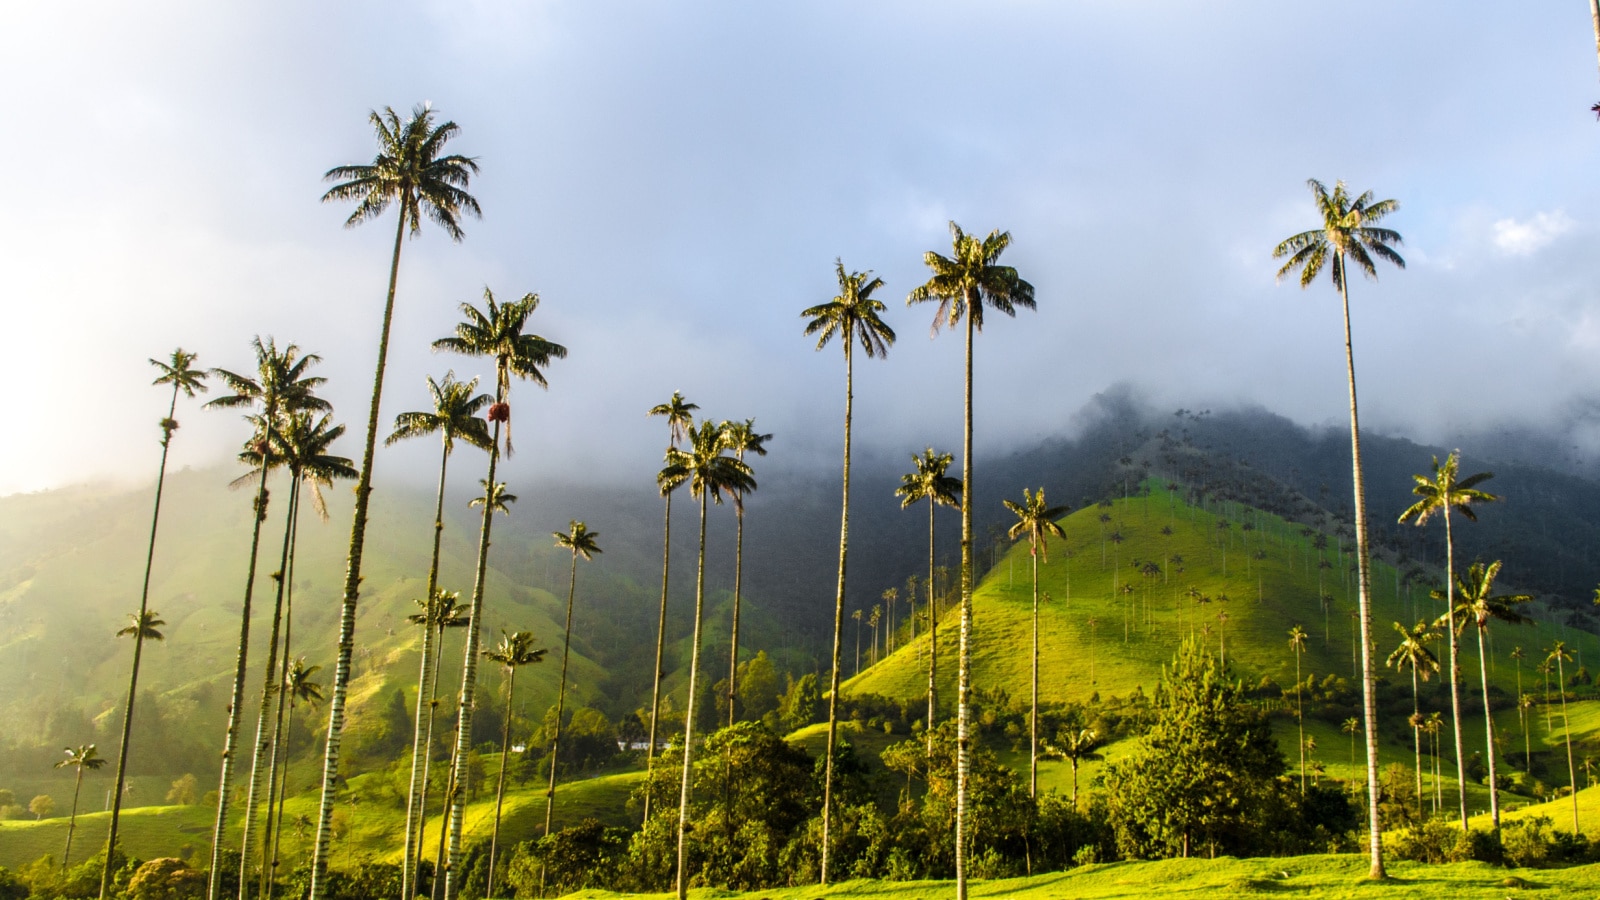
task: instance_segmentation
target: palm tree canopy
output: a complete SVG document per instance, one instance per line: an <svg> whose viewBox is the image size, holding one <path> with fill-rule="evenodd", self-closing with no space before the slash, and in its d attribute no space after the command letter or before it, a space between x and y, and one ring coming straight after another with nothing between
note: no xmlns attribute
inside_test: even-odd
<svg viewBox="0 0 1600 900"><path fill-rule="evenodd" d="M413 624L436 628L446 628L463 627L470 622L466 606L459 603L460 595L459 591L445 591L437 588L430 600L414 600L416 604L424 609L422 613L408 615L408 621Z"/></svg>
<svg viewBox="0 0 1600 900"><path fill-rule="evenodd" d="M1371 190L1352 199L1343 181L1337 181L1331 194L1316 178L1307 181L1314 194L1323 220L1322 228L1297 234L1277 245L1272 252L1273 259L1289 257L1277 273L1278 281L1299 268L1302 289L1310 285L1332 257L1330 273L1335 288L1343 290L1346 280L1346 267L1351 261L1370 278L1377 278L1374 257L1388 261L1400 268L1405 268L1405 260L1390 246L1403 244L1403 239L1396 231L1370 225L1399 209L1399 203L1393 199L1374 201Z"/></svg>
<svg viewBox="0 0 1600 900"><path fill-rule="evenodd" d="M465 382L457 381L452 370L446 373L441 381L426 377L433 408L431 412L422 411L404 412L395 417L394 431L385 441L386 447L402 440L439 433L442 437L445 453L451 453L457 438L479 449L488 450L492 441L486 420L478 417L478 413L493 400L486 394L476 394L478 378Z"/></svg>
<svg viewBox="0 0 1600 900"><path fill-rule="evenodd" d="M688 449L669 448L666 455L666 464L656 478L663 495L687 482L692 496L699 498L707 494L720 505L724 494L736 495L755 490L757 485L749 466L735 457L726 455L727 444L720 424L705 421L688 432Z"/></svg>
<svg viewBox="0 0 1600 900"><path fill-rule="evenodd" d="M403 121L391 106L369 114L379 148L371 164L338 166L325 173L324 180L338 182L322 196L323 202L354 200L358 204L345 223L350 228L381 215L391 203L399 203L403 221L413 235L419 234L423 215L435 222L457 242L464 236L458 222L463 212L480 218L479 203L465 191L478 168L474 159L456 154L441 155L444 145L460 131L452 120L435 125L432 107L425 103L413 108L411 117Z"/></svg>
<svg viewBox="0 0 1600 900"><path fill-rule="evenodd" d="M155 610L149 610L142 613L135 613L129 614L130 624L116 632L117 637L137 635L140 639L150 640L164 640L164 634L158 629L166 624Z"/></svg>
<svg viewBox="0 0 1600 900"><path fill-rule="evenodd" d="M773 438L772 434L761 434L755 430L755 418L750 418L740 422L725 420L721 423L726 447L742 460L747 452L762 456L768 455L765 442Z"/></svg>
<svg viewBox="0 0 1600 900"><path fill-rule="evenodd" d="M1547 652L1546 663L1563 662L1569 662L1575 659L1563 640L1555 640L1553 646Z"/></svg>
<svg viewBox="0 0 1600 900"><path fill-rule="evenodd" d="M847 273L840 260L836 260L836 272L840 293L828 303L807 308L801 315L809 320L803 333L818 336L817 349L821 349L837 335L847 350L851 341L858 341L868 357L883 357L896 338L892 328L880 318L886 305L872 297L873 293L884 285L883 279L873 276L871 271Z"/></svg>
<svg viewBox="0 0 1600 900"><path fill-rule="evenodd" d="M547 650L533 648L532 643L534 639L532 632L518 631L508 633L503 631L501 641L495 649L482 651L483 655L490 660L510 669L541 662Z"/></svg>
<svg viewBox="0 0 1600 900"><path fill-rule="evenodd" d="M1297 625L1290 629L1289 633L1289 645L1292 650L1297 653L1302 652L1306 649L1307 643L1307 634L1301 626Z"/></svg>
<svg viewBox="0 0 1600 900"><path fill-rule="evenodd" d="M258 406L270 416L284 411L301 410L331 410L330 403L315 396L314 391L327 379L306 374L307 370L322 360L317 354L301 354L297 345L289 344L280 351L270 336L264 341L258 336L251 341L256 357L256 374L252 377L219 368L212 369L211 373L222 381L231 394L214 399L206 404L206 408L242 408Z"/></svg>
<svg viewBox="0 0 1600 900"><path fill-rule="evenodd" d="M291 702L303 702L315 705L324 700L321 684L310 679L320 670L320 666L307 666L305 657L301 656L295 660L285 678L284 688Z"/></svg>
<svg viewBox="0 0 1600 900"><path fill-rule="evenodd" d="M1015 541L1026 535L1034 552L1038 553L1043 561L1048 561L1048 537L1053 535L1064 539L1065 534L1055 520L1065 515L1068 510L1067 506L1048 507L1042 485L1034 495L1024 488L1023 503L1019 504L1009 500L1003 500L1004 505L1019 519L1008 531L1008 537Z"/></svg>
<svg viewBox="0 0 1600 900"><path fill-rule="evenodd" d="M1532 621L1517 610L1518 605L1532 601L1533 597L1525 594L1493 595L1493 585L1502 565L1501 560L1486 564L1476 561L1463 573L1458 573L1456 580L1456 607L1452 614L1440 616L1436 624L1441 625L1451 621L1459 635L1470 623L1481 629L1486 629L1491 621L1497 620L1512 624L1520 624ZM1445 600L1447 594L1437 589L1429 593L1434 599Z"/></svg>
<svg viewBox="0 0 1600 900"><path fill-rule="evenodd" d="M98 756L96 745L92 744L82 745L75 749L70 747L65 748L66 758L55 763L53 767L58 768L74 767L81 770L85 768L93 770L98 769L106 765L108 760Z"/></svg>
<svg viewBox="0 0 1600 900"><path fill-rule="evenodd" d="M585 560L592 560L592 555L603 552L596 542L600 533L591 531L584 522L577 520L570 520L568 533L552 532L557 546L571 551L575 556L582 555Z"/></svg>
<svg viewBox="0 0 1600 900"><path fill-rule="evenodd" d="M686 401L680 392L674 391L669 401L652 407L646 414L651 417L661 416L667 418L669 429L669 444L674 447L683 440L688 430L693 427L693 412L699 409L698 405Z"/></svg>
<svg viewBox="0 0 1600 900"><path fill-rule="evenodd" d="M1409 669L1413 670L1425 681L1440 668L1438 659L1426 645L1438 637L1431 624L1426 622L1418 622L1414 629L1408 629L1400 623L1396 622L1392 626L1403 637L1400 644L1387 659L1386 664L1398 670Z"/></svg>
<svg viewBox="0 0 1600 900"><path fill-rule="evenodd" d="M517 500L517 496L506 491L507 484L503 482L497 482L490 491L487 479L479 479L480 486L486 491L468 502L470 507L480 507L487 501L493 511L509 515L509 505Z"/></svg>
<svg viewBox="0 0 1600 900"><path fill-rule="evenodd" d="M1476 516L1471 507L1472 503L1497 501L1501 497L1479 490L1476 486L1494 477L1492 472L1483 472L1459 479L1459 451L1452 451L1442 464L1435 456L1432 462L1433 478L1423 475L1412 475L1415 482L1412 493L1421 498L1401 514L1399 522L1403 524L1413 520L1419 526L1425 525L1429 518L1438 513L1459 512L1469 520L1476 521Z"/></svg>
<svg viewBox="0 0 1600 900"><path fill-rule="evenodd" d="M908 295L907 305L936 300L938 306L931 330L935 333L943 326L955 327L965 316L970 316L975 329L981 332L983 325L983 309L986 305L1014 318L1016 307L1036 309L1033 286L1019 276L1015 268L998 264L998 259L1011 243L1010 233L993 230L982 240L965 232L952 220L948 225L952 234L952 257L946 257L933 251L925 252L924 262L933 273L927 282L917 287Z"/></svg>
<svg viewBox="0 0 1600 900"><path fill-rule="evenodd" d="M329 415L314 417L310 412L299 410L278 417L276 424L266 431L268 437L265 442L256 441L246 445L237 458L252 468L233 482L240 484L257 476L263 463L269 467L286 466L294 475L310 484L314 508L322 521L327 521L328 514L321 488L331 486L335 479L356 479L359 474L349 458L326 453L329 446L346 432L345 426L333 424Z"/></svg>
<svg viewBox="0 0 1600 900"><path fill-rule="evenodd" d="M1098 732L1092 729L1079 729L1074 731L1063 731L1055 744L1047 745L1045 749L1048 755L1078 762L1099 760L1105 758L1098 751L1103 742Z"/></svg>
<svg viewBox="0 0 1600 900"><path fill-rule="evenodd" d="M507 425L506 454L511 455L509 394L513 375L547 388L548 384L541 370L549 365L551 360L566 358L567 349L538 335L522 333L527 321L540 302L537 294L527 293L519 300L502 305L496 301L491 291L486 287L484 293L485 309L481 311L469 303L459 304L466 321L457 324L456 335L433 341L434 351L446 350L470 356L491 357L495 364L497 406L505 404L500 413ZM491 406L491 416L497 407Z"/></svg>
<svg viewBox="0 0 1600 900"><path fill-rule="evenodd" d="M901 476L901 485L894 493L902 499L902 509L925 499L936 504L960 508L961 501L962 480L945 474L953 460L952 453L936 453L930 446L920 456L912 454L915 471Z"/></svg>
<svg viewBox="0 0 1600 900"><path fill-rule="evenodd" d="M192 368L198 354L184 351L181 347L172 351L167 363L152 358L148 361L159 370L160 375L151 383L155 385L174 385L175 389L192 398L197 392L204 393L208 391L208 387L203 383L206 376L205 370Z"/></svg>

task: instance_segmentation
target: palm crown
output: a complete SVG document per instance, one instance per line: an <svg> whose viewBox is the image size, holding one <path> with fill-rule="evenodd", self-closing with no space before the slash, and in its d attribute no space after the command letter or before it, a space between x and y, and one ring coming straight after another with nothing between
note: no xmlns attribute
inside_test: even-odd
<svg viewBox="0 0 1600 900"><path fill-rule="evenodd" d="M129 615L130 624L116 632L118 637L127 636L136 636L143 640L164 640L164 634L158 629L166 624L154 610Z"/></svg>
<svg viewBox="0 0 1600 900"><path fill-rule="evenodd" d="M709 495L716 503L721 504L723 494L740 494L756 489L756 484L749 466L735 457L726 455L727 444L720 424L706 421L688 431L688 449L670 448L666 455L666 465L658 475L658 484L664 494L687 482L692 496L699 498Z"/></svg>
<svg viewBox="0 0 1600 900"><path fill-rule="evenodd" d="M378 151L371 164L338 166L328 171L323 180L338 182L321 197L324 202L354 200L358 204L345 223L352 228L382 214L391 203L399 203L403 226L419 234L423 215L435 222L458 242L464 237L458 221L463 212L478 218L481 214L477 201L465 190L479 167L472 158L454 154L440 156L443 146L460 132L453 120L435 125L432 108L426 104L415 107L410 118L403 121L391 107L369 113L378 143Z"/></svg>
<svg viewBox="0 0 1600 900"><path fill-rule="evenodd" d="M1375 256L1404 269L1405 261L1391 246L1403 243L1402 237L1395 231L1370 225L1400 208L1398 202L1390 199L1375 202L1371 190L1352 198L1342 181L1337 181L1331 194L1316 178L1307 181L1314 194L1324 223L1322 228L1293 235L1273 249L1273 259L1288 257L1276 276L1280 280L1299 268L1301 287L1309 286L1327 264L1331 252L1332 258L1330 273L1334 286L1342 290L1346 282L1346 267L1351 261L1370 278L1376 278Z"/></svg>
<svg viewBox="0 0 1600 900"><path fill-rule="evenodd" d="M496 384L496 406L504 405L502 416L507 425L506 454L512 453L508 400L512 376L530 380L542 387L549 386L541 370L553 359L566 358L566 347L536 335L522 333L528 318L539 304L539 297L533 292L505 305L498 304L488 287L484 292L485 308L481 311L469 303L462 303L459 307L466 320L456 325L456 335L433 341L434 351L445 350L471 356L491 357L494 361Z"/></svg>
<svg viewBox="0 0 1600 900"><path fill-rule="evenodd" d="M679 391L674 391L669 401L652 407L646 414L651 417L666 417L669 428L669 444L674 447L685 438L686 434L693 426L693 412L699 409L698 405L686 401Z"/></svg>
<svg viewBox="0 0 1600 900"><path fill-rule="evenodd" d="M401 413L395 418L394 431L385 441L385 445L393 445L399 441L438 433L442 436L445 452L452 451L457 437L471 446L486 450L491 446L492 440L485 420L477 417L478 412L493 400L487 394L475 394L478 383L477 377L465 382L457 381L453 372L447 372L439 382L428 376L427 382L433 407L432 412L415 411Z"/></svg>
<svg viewBox="0 0 1600 900"><path fill-rule="evenodd" d="M1438 659L1426 645L1439 636L1428 622L1420 622L1411 630L1396 621L1392 626L1402 637L1401 643L1387 658L1387 665L1398 670L1411 669L1425 681L1440 668Z"/></svg>
<svg viewBox="0 0 1600 900"><path fill-rule="evenodd" d="M484 493L468 501L470 507L478 507L488 503L492 511L509 515L509 505L517 500L517 496L507 492L507 484L503 482L496 482L491 489L487 479L479 479L480 486L484 488Z"/></svg>
<svg viewBox="0 0 1600 900"><path fill-rule="evenodd" d="M1044 490L1041 486L1036 494L1030 494L1028 489L1024 488L1022 505L1006 499L1003 504L1019 519L1008 531L1008 537L1014 540L1027 536L1033 551L1043 560L1048 561L1047 538L1052 535L1065 539L1064 532L1055 520L1066 514L1068 506L1047 507Z"/></svg>
<svg viewBox="0 0 1600 900"><path fill-rule="evenodd" d="M1429 518L1440 513L1459 512L1469 520L1476 521L1476 516L1470 505L1476 502L1492 502L1498 500L1498 496L1479 490L1476 486L1492 478L1494 473L1484 472L1459 479L1459 452L1451 452L1442 463L1434 456L1432 465L1434 476L1431 480L1426 475L1413 475L1415 485L1412 492L1421 498L1403 512L1399 519L1402 524L1414 520L1417 525L1425 525Z"/></svg>
<svg viewBox="0 0 1600 900"><path fill-rule="evenodd" d="M310 483L314 508L323 522L328 520L326 504L321 488L331 486L334 479L355 479L359 474L349 458L327 454L328 447L345 433L345 426L333 424L329 415L317 417L301 409L280 418L278 424L269 430L267 442L248 445L239 455L239 459L252 467L239 481L247 480L257 473L264 462L269 467L286 466L294 475Z"/></svg>
<svg viewBox="0 0 1600 900"><path fill-rule="evenodd" d="M468 623L465 606L459 603L460 592L436 590L431 600L416 600L417 605L423 608L423 612L409 615L408 620L413 624L436 628L462 627Z"/></svg>
<svg viewBox="0 0 1600 900"><path fill-rule="evenodd" d="M96 745L91 743L87 745L81 745L76 749L69 747L65 749L66 758L54 764L53 768L63 768L72 767L81 770L86 768L92 770L98 769L106 765L108 760L98 756Z"/></svg>
<svg viewBox="0 0 1600 900"><path fill-rule="evenodd" d="M509 633L503 632L501 640L495 649L482 651L485 657L509 669L540 662L546 653L547 649L534 649L532 645L534 637L532 632L517 631Z"/></svg>
<svg viewBox="0 0 1600 900"><path fill-rule="evenodd" d="M1493 586L1502 566L1501 560L1487 564L1476 562L1469 566L1464 575L1457 575L1456 588L1456 608L1452 614L1441 616L1437 624L1452 623L1458 634L1470 624L1485 630L1491 621L1497 620L1512 624L1520 624L1529 620L1515 608L1520 604L1531 602L1532 596L1524 594L1493 595ZM1430 594L1434 599L1445 600L1445 592L1434 590Z"/></svg>
<svg viewBox="0 0 1600 900"><path fill-rule="evenodd" d="M896 333L880 317L886 305L870 296L885 283L869 271L847 273L841 261L836 260L836 271L840 292L831 302L807 308L801 314L810 320L803 332L808 335L818 335L817 349L822 349L834 336L839 336L847 351L852 341L858 340L868 357L882 357L894 342Z"/></svg>
<svg viewBox="0 0 1600 900"><path fill-rule="evenodd" d="M301 355L297 345L289 344L280 351L270 336L264 343L258 335L252 342L256 357L256 373L253 377L218 368L212 370L212 374L222 380L231 394L214 399L206 404L206 408L238 408L259 407L260 412L249 417L258 429L257 440L267 439L279 416L298 410L331 410L329 402L315 396L314 391L327 379L306 374L310 367L321 361L320 355L312 354Z"/></svg>
<svg viewBox="0 0 1600 900"><path fill-rule="evenodd" d="M960 507L962 484L961 480L945 474L953 461L952 453L937 453L930 447L921 455L912 454L915 471L901 476L901 485L894 493L902 499L902 508L907 508L925 499L937 504L954 507Z"/></svg>
<svg viewBox="0 0 1600 900"><path fill-rule="evenodd" d="M953 220L949 225L952 236L952 257L946 257L934 251L925 252L924 261L933 273L929 280L912 291L907 298L908 305L936 300L938 306L931 330L935 332L946 325L953 327L969 315L975 329L982 331L984 305L1014 317L1016 307L1036 309L1033 286L1019 276L1014 267L998 265L997 260L1011 243L1010 233L994 230L981 240L964 232Z"/></svg>
<svg viewBox="0 0 1600 900"><path fill-rule="evenodd" d="M597 543L598 533L589 530L585 522L571 519L568 533L556 532L552 533L558 547L571 551L575 557L580 555L586 560L592 560L592 555L603 552Z"/></svg>

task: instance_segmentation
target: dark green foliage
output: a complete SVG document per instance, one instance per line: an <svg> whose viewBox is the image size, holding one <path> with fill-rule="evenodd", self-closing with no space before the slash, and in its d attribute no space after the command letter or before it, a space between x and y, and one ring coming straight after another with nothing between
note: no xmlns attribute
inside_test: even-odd
<svg viewBox="0 0 1600 900"><path fill-rule="evenodd" d="M25 900L29 895L29 886L16 874L11 872L3 867L0 867L0 900Z"/></svg>
<svg viewBox="0 0 1600 900"><path fill-rule="evenodd" d="M563 829L543 838L518 845L510 857L504 883L519 897L539 897L541 882L546 886L547 894L557 896L584 889L603 889L614 885L619 867L627 855L630 832L626 829L606 827L595 819L587 819L578 825Z"/></svg>
<svg viewBox="0 0 1600 900"><path fill-rule="evenodd" d="M126 897L130 900L197 900L204 897L207 885L205 873L192 868L182 859L168 857L151 860L140 866L134 873L128 883Z"/></svg>
<svg viewBox="0 0 1600 900"><path fill-rule="evenodd" d="M817 676L811 672L797 680L791 679L780 707L780 722L783 729L787 731L797 730L818 720L821 714L821 699Z"/></svg>
<svg viewBox="0 0 1600 900"><path fill-rule="evenodd" d="M777 708L780 701L779 679L776 669L765 651L758 651L757 655L741 665L737 691L740 713L742 718L759 719Z"/></svg>
<svg viewBox="0 0 1600 900"><path fill-rule="evenodd" d="M1105 778L1107 810L1120 852L1138 858L1185 856L1200 852L1250 855L1260 843L1262 824L1283 793L1276 780L1287 768L1263 714L1244 703L1242 687L1214 657L1191 642L1181 648L1172 666L1165 671L1154 701L1155 719L1140 748L1131 757L1109 766Z"/></svg>

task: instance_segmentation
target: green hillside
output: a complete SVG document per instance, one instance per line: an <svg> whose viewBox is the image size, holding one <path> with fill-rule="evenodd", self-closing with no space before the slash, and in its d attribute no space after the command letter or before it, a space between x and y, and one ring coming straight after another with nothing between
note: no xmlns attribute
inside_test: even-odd
<svg viewBox="0 0 1600 900"><path fill-rule="evenodd" d="M1185 503L1178 492L1158 486L1147 494L1076 511L1059 521L1067 537L1051 541L1048 561L1039 565L1041 594L1050 596L1040 609L1041 699L1046 702L1084 702L1094 695L1124 695L1138 688L1151 691L1182 640L1192 636L1225 653L1228 662L1251 685L1266 676L1282 686L1294 683L1295 660L1287 645L1288 629L1299 624L1310 635L1301 673L1354 679L1356 584L1351 540L1328 533L1303 534L1304 526L1248 507L1202 508ZM1031 609L1030 555L1026 543L1015 544L982 579L974 594L973 677L976 688L1003 688L1014 698L1027 696ZM1526 690L1537 690L1531 656L1561 637L1584 659L1600 660L1600 637L1540 622L1530 626L1493 626L1492 682L1514 697L1517 673L1507 653L1518 644L1530 653L1522 673ZM1374 634L1380 664L1397 642L1389 623L1411 623L1443 613L1420 585L1405 585L1393 564L1373 561ZM846 683L846 692L910 699L926 696L928 639L924 633ZM941 698L954 698L959 619L953 601L941 605L939 640ZM1470 634L1461 654L1464 677L1476 684L1477 656ZM1503 578L1514 583L1517 573L1507 570Z"/></svg>

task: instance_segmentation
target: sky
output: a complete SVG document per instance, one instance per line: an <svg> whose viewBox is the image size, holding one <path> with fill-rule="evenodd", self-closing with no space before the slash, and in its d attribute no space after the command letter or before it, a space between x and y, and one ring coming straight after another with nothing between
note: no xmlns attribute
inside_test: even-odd
<svg viewBox="0 0 1600 900"><path fill-rule="evenodd" d="M424 375L486 373L479 361L431 354L429 342L452 331L460 303L540 294L530 328L571 351L548 369L549 390L514 388L518 478L650 479L659 462L665 427L643 413L678 389L714 418L752 418L775 437L766 466L835 466L844 401L842 352L805 338L800 310L837 294L834 263L879 274L897 342L886 359L856 361L855 443L867 455L960 445L962 343L903 298L928 275L921 254L949 248L948 222L1014 237L1004 258L1035 286L1038 311L991 317L976 346L976 432L980 455L1063 433L1093 395L1125 383L1157 408L1259 405L1306 424L1338 426L1347 416L1340 309L1331 285L1275 284L1274 244L1317 223L1307 177L1395 198L1406 266L1350 285L1364 423L1423 441L1483 430L1554 429L1580 454L1600 451L1600 121L1600 70L1586 2L1351 2L1337 8L1263 0L1019 2L388 2L233 4L155 1L7 4L0 12L0 72L9 114L0 167L12 173L0 217L0 379L9 387L0 495L92 480L153 480L166 399L147 361L182 345L208 366L247 369L258 333L318 354L339 419L353 424L342 451L359 457L394 219L346 230L347 205L319 203L329 167L372 160L370 110L427 103L462 129L449 148L480 163L470 189L484 209L457 244L431 225L404 246L383 416L425 407ZM175 466L226 460L246 435L237 415L180 402ZM385 450L379 467L420 477L434 463L436 447Z"/></svg>

